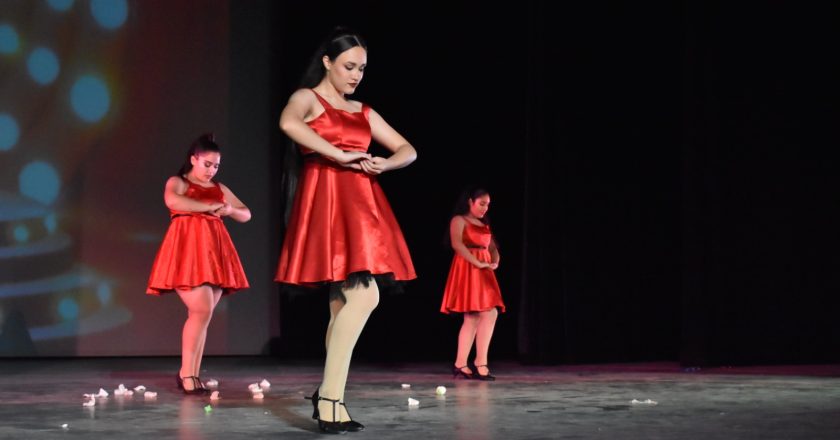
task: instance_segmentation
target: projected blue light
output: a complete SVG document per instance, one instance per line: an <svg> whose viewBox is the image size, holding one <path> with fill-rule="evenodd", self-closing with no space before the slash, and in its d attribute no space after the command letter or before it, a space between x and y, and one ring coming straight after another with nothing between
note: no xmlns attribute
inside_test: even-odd
<svg viewBox="0 0 840 440"><path fill-rule="evenodd" d="M74 320L78 318L79 314L79 307L76 301L72 299L68 298L64 298L59 302L58 307L58 312L61 317L66 320Z"/></svg>
<svg viewBox="0 0 840 440"><path fill-rule="evenodd" d="M16 225L13 229L13 236L16 242L21 243L26 243L29 239L30 233L28 228L24 225Z"/></svg>
<svg viewBox="0 0 840 440"><path fill-rule="evenodd" d="M63 12L69 10L72 6L75 0L47 0L48 5L55 10Z"/></svg>
<svg viewBox="0 0 840 440"><path fill-rule="evenodd" d="M57 78L60 68L58 59L54 52L47 48L39 47L31 52L27 60L27 67L30 75L38 84L45 85L51 83Z"/></svg>
<svg viewBox="0 0 840 440"><path fill-rule="evenodd" d="M98 24L104 28L111 30L119 27L124 24L128 14L128 5L126 0L91 0L90 5L91 12Z"/></svg>
<svg viewBox="0 0 840 440"><path fill-rule="evenodd" d="M13 27L7 24L0 24L0 53L5 54L13 54L19 49L19 40L17 32L15 31Z"/></svg>
<svg viewBox="0 0 840 440"><path fill-rule="evenodd" d="M9 151L17 142L20 134L18 125L15 119L10 115L6 113L0 113L0 151Z"/></svg>
<svg viewBox="0 0 840 440"><path fill-rule="evenodd" d="M43 220L45 229L51 234L56 232L57 228L57 221L55 213L51 213L46 215Z"/></svg>
<svg viewBox="0 0 840 440"><path fill-rule="evenodd" d="M107 112L110 106L110 95L107 87L101 79L90 75L86 75L79 78L73 86L71 90L71 105L78 116L85 121L90 122L95 122L101 119Z"/></svg>
<svg viewBox="0 0 840 440"><path fill-rule="evenodd" d="M58 174L54 167L46 162L39 161L35 161L24 166L19 175L19 189L21 194L44 204L50 204L55 201L59 194L60 186L60 182Z"/></svg>
<svg viewBox="0 0 840 440"><path fill-rule="evenodd" d="M97 287L97 296L100 302L103 306L107 306L111 302L112 294L111 284L105 281L101 281Z"/></svg>

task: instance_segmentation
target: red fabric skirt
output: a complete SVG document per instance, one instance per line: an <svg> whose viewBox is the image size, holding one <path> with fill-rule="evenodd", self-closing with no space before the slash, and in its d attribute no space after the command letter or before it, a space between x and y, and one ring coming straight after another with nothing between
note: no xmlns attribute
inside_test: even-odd
<svg viewBox="0 0 840 440"><path fill-rule="evenodd" d="M456 253L452 262L444 293L440 311L447 314L454 312L458 313L487 311L497 307L500 312L505 312L505 308L498 283L493 270L478 268ZM487 249L470 249L471 253L482 262L491 262L491 256Z"/></svg>
<svg viewBox="0 0 840 440"><path fill-rule="evenodd" d="M173 292L176 288L188 289L206 284L221 287L225 295L238 290L248 288L249 285L236 250L222 220L214 216L196 213L174 215L155 259L149 279L146 293L156 295Z"/></svg>
<svg viewBox="0 0 840 440"><path fill-rule="evenodd" d="M349 273L367 271L374 275L392 274L395 280L409 280L417 277L401 230L381 187L373 176L338 165L319 157L308 157L304 163L275 278L276 282L303 285L346 280Z"/></svg>

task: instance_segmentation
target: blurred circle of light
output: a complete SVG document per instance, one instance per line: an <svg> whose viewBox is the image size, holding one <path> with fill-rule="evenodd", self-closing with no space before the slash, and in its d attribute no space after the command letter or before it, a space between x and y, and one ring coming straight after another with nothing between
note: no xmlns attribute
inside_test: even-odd
<svg viewBox="0 0 840 440"><path fill-rule="evenodd" d="M110 95L107 87L102 80L94 76L88 75L84 75L76 81L71 90L71 105L78 116L86 122L95 122L101 119L107 112L110 106Z"/></svg>
<svg viewBox="0 0 840 440"><path fill-rule="evenodd" d="M11 54L17 52L19 45L19 39L17 33L12 26L5 24L0 24L0 53L5 54Z"/></svg>
<svg viewBox="0 0 840 440"><path fill-rule="evenodd" d="M53 166L43 161L33 161L26 165L21 171L19 175L19 188L21 194L44 204L50 204L55 201L59 194L60 186L60 182L58 174Z"/></svg>
<svg viewBox="0 0 840 440"><path fill-rule="evenodd" d="M54 81L58 75L60 69L58 59L54 52L47 48L39 47L31 52L26 64L31 77L38 83L42 85L48 84Z"/></svg>
<svg viewBox="0 0 840 440"><path fill-rule="evenodd" d="M14 227L13 232L13 236L16 242L20 243L24 243L28 241L29 237L29 229L25 225L19 224Z"/></svg>
<svg viewBox="0 0 840 440"><path fill-rule="evenodd" d="M43 220L45 229L51 234L57 231L57 221L55 213L51 213L46 215Z"/></svg>
<svg viewBox="0 0 840 440"><path fill-rule="evenodd" d="M126 20L128 12L128 5L126 0L91 0L90 5L91 12L100 26L111 30L120 27Z"/></svg>
<svg viewBox="0 0 840 440"><path fill-rule="evenodd" d="M111 286L109 282L103 281L98 284L97 290L97 296L100 302L103 306L107 306L111 302L112 294Z"/></svg>
<svg viewBox="0 0 840 440"><path fill-rule="evenodd" d="M58 310L59 314L63 319L68 320L74 320L78 318L79 312L79 307L76 301L72 299L68 298L64 298L59 302L58 306Z"/></svg>
<svg viewBox="0 0 840 440"><path fill-rule="evenodd" d="M10 115L6 113L0 113L0 151L9 151L17 142L20 134L18 125L15 119Z"/></svg>
<svg viewBox="0 0 840 440"><path fill-rule="evenodd" d="M69 10L72 6L75 0L46 0L49 6L58 11L65 11Z"/></svg>

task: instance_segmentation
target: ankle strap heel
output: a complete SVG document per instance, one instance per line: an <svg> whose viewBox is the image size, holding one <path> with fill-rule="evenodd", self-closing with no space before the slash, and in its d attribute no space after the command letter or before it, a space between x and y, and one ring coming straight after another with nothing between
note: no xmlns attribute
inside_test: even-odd
<svg viewBox="0 0 840 440"><path fill-rule="evenodd" d="M319 430L328 434L343 434L348 431L338 419L336 407L341 402L337 399L330 399L319 395L317 398L318 401L327 401L332 403L332 407L333 421L329 422L320 419L320 415L319 413L318 424Z"/></svg>

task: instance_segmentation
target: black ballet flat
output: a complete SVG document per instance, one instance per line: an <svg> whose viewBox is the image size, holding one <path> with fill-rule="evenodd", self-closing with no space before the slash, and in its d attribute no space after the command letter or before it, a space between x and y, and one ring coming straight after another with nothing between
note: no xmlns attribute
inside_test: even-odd
<svg viewBox="0 0 840 440"><path fill-rule="evenodd" d="M472 371L469 373L464 372L463 369L469 367L466 365L461 367L453 366L452 372L453 374L453 378L458 378L459 376L465 379L474 379L474 374Z"/></svg>
<svg viewBox="0 0 840 440"><path fill-rule="evenodd" d="M479 365L481 366L476 366L476 370L475 377L477 380L486 381L495 381L496 377L490 374L488 365ZM479 367L484 367L488 368L488 374L486 375L482 375L478 372L478 368L481 368Z"/></svg>

